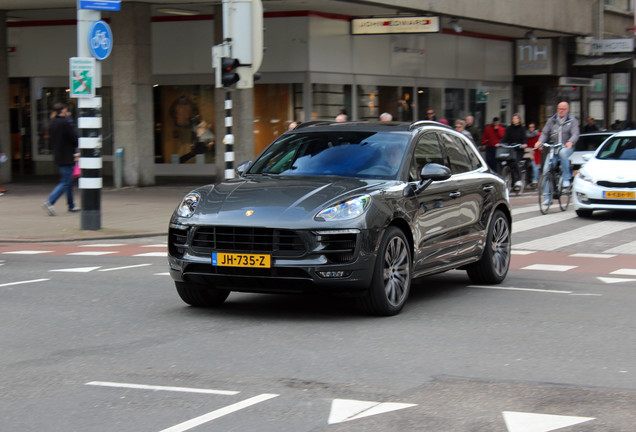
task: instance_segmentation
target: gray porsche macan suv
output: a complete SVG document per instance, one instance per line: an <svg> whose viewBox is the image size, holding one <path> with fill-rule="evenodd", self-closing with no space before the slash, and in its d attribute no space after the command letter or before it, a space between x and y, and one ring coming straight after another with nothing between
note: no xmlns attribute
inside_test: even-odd
<svg viewBox="0 0 636 432"><path fill-rule="evenodd" d="M182 300L193 306L208 307L222 305L231 291L273 293L296 293L319 291L356 297L358 304L365 312L377 315L398 314L407 300L413 279L458 268L465 269L473 283L494 284L502 282L507 275L511 254L511 214L506 187L501 179L489 170L473 144L462 135L437 122L422 121L414 123L346 123L312 122L285 133L268 146L254 161L240 168L238 178L200 187L187 194L171 216L168 241L170 273Z"/></svg>

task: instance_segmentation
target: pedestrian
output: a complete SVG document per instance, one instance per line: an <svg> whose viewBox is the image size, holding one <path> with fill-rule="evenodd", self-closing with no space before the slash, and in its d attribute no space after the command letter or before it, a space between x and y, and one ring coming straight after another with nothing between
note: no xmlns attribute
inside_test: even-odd
<svg viewBox="0 0 636 432"><path fill-rule="evenodd" d="M521 148L513 149L512 168L512 175L515 189L519 189L522 185L521 176L520 163L523 158L524 152L527 145L527 131L523 123L519 113L514 113L511 118L511 124L506 128L505 133L497 145L502 144L522 144Z"/></svg>
<svg viewBox="0 0 636 432"><path fill-rule="evenodd" d="M382 122L389 122L393 120L393 118L391 114L387 112L383 112L379 117L379 120Z"/></svg>
<svg viewBox="0 0 636 432"><path fill-rule="evenodd" d="M527 138L527 142L528 148L533 149L533 173L532 186L536 186L538 182L539 172L540 167L542 162L542 154L541 149L534 147L539 138L542 133L537 129L537 125L534 121L528 124Z"/></svg>
<svg viewBox="0 0 636 432"><path fill-rule="evenodd" d="M60 181L43 205L43 207L50 216L55 216L54 203L65 193L69 212L76 212L80 211L79 207L75 206L73 198L73 171L77 157L76 153L78 144L78 140L73 127L67 118L68 106L63 103L56 103L54 106L55 117L50 120L49 125L49 133L51 149L54 157L54 162L58 167L60 175Z"/></svg>
<svg viewBox="0 0 636 432"><path fill-rule="evenodd" d="M549 141L552 143L560 143L565 144L558 153L560 161L563 179L563 187L569 187L571 184L571 176L569 158L574 150L574 144L578 141L579 135L579 124L577 119L573 116L569 116L569 106L568 102L562 101L557 106L557 113L548 119L538 140L535 146L539 147L544 143ZM546 163L543 170L545 174L550 168Z"/></svg>
<svg viewBox="0 0 636 432"><path fill-rule="evenodd" d="M486 154L486 161L491 170L496 173L497 171L496 150L496 146L505 134L505 129L500 124L499 117L494 117L491 124L487 125L482 136L481 141L482 149L484 149Z"/></svg>
<svg viewBox="0 0 636 432"><path fill-rule="evenodd" d="M469 131L465 130L465 121L460 119L456 119L454 123L454 129L458 132L462 133L465 136L474 144L472 136Z"/></svg>
<svg viewBox="0 0 636 432"><path fill-rule="evenodd" d="M437 121L436 115L434 109L432 108L428 108L426 111L426 120L433 121Z"/></svg>
<svg viewBox="0 0 636 432"><path fill-rule="evenodd" d="M465 119L465 130L466 130L471 133L473 142L474 142L477 146L480 141L482 135L481 132L480 128L476 125L474 121L475 121L474 116L470 115L468 115Z"/></svg>
<svg viewBox="0 0 636 432"><path fill-rule="evenodd" d="M599 131L599 128L596 123L594 118L588 116L586 120L586 124L583 128L583 132L586 133L594 132Z"/></svg>

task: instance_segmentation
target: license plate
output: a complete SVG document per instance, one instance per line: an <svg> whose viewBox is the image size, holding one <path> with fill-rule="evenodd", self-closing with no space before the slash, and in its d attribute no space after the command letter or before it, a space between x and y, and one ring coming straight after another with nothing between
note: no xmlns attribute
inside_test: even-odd
<svg viewBox="0 0 636 432"><path fill-rule="evenodd" d="M603 195L604 198L609 199L635 199L636 192L632 191L605 191Z"/></svg>
<svg viewBox="0 0 636 432"><path fill-rule="evenodd" d="M212 265L215 266L242 267L252 267L267 268L271 267L271 256L266 254L250 254L228 253L220 253L212 252Z"/></svg>

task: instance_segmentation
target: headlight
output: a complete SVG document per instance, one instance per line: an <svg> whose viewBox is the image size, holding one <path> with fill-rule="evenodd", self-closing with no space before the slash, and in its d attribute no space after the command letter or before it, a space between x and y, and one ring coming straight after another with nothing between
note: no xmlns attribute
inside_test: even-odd
<svg viewBox="0 0 636 432"><path fill-rule="evenodd" d="M371 197L367 194L362 196L356 197L324 209L315 215L315 219L327 221L331 221L351 219L362 215L368 207L371 201Z"/></svg>
<svg viewBox="0 0 636 432"><path fill-rule="evenodd" d="M576 173L576 177L580 180L588 182L594 184L596 184L595 180L590 176L581 170Z"/></svg>
<svg viewBox="0 0 636 432"><path fill-rule="evenodd" d="M177 214L182 217L190 217L193 215L200 200L200 195L197 193L188 193L184 198L177 209Z"/></svg>

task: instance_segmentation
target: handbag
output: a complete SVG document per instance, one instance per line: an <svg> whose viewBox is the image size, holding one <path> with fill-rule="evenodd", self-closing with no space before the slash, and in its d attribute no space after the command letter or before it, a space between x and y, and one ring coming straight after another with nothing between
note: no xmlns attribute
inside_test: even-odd
<svg viewBox="0 0 636 432"><path fill-rule="evenodd" d="M500 147L496 147L496 159L499 160L503 160L510 159L511 157L511 152L512 152L510 148Z"/></svg>
<svg viewBox="0 0 636 432"><path fill-rule="evenodd" d="M79 163L76 163L74 166L72 174L73 179L74 178L79 178L81 175L81 170L79 166Z"/></svg>

